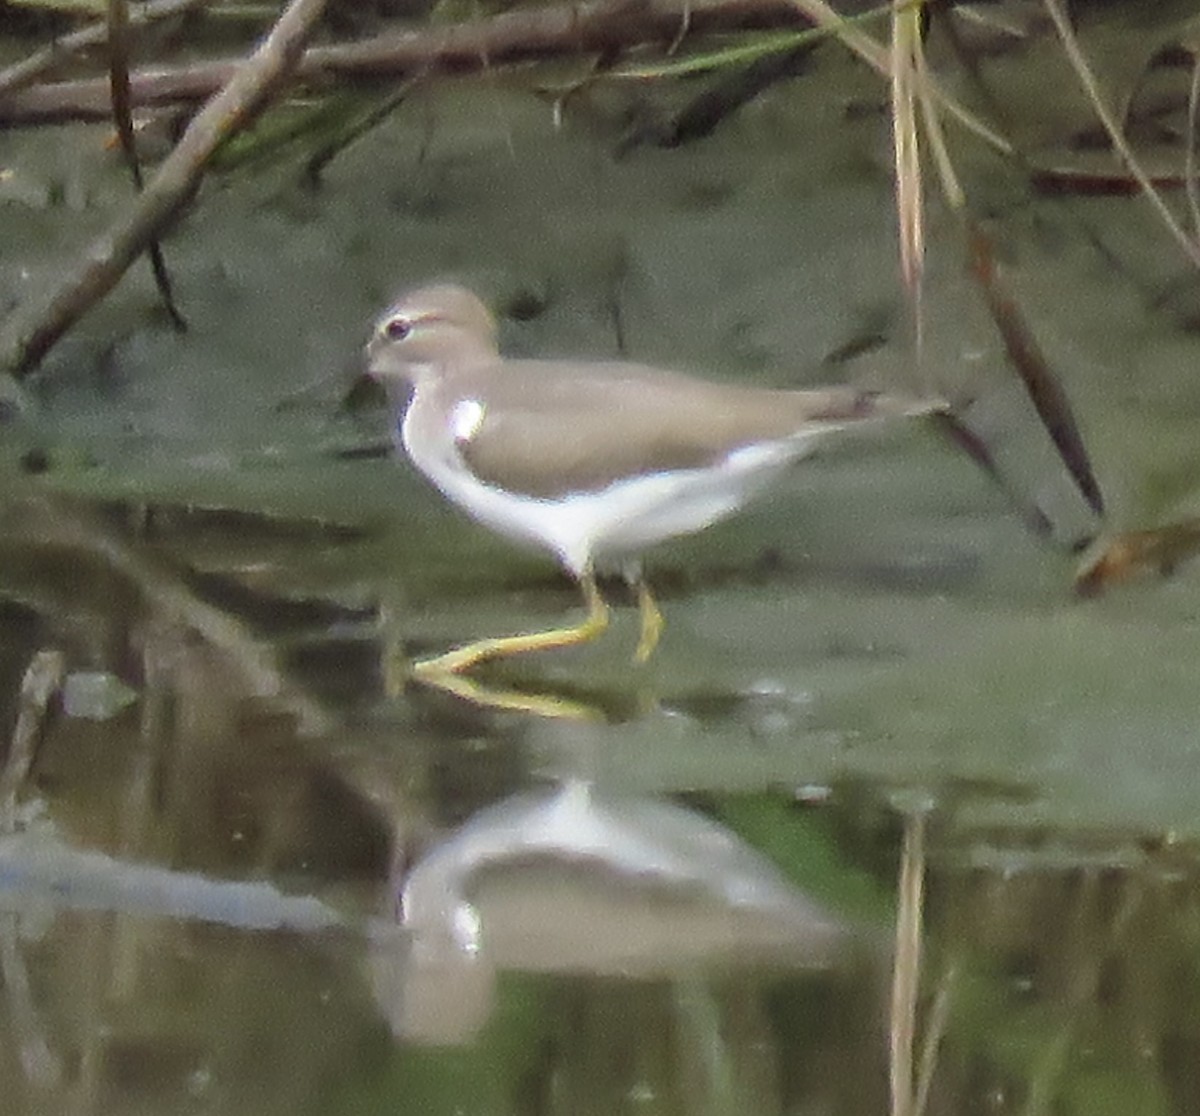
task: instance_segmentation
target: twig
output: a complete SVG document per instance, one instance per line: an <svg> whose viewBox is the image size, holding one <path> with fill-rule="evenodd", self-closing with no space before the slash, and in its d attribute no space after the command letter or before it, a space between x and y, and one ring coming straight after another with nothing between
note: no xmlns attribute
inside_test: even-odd
<svg viewBox="0 0 1200 1116"><path fill-rule="evenodd" d="M332 140L321 145L306 161L304 175L309 186L315 189L319 184L323 171L336 156L381 123L407 99L415 84L415 80L402 83L399 89L385 98Z"/></svg>
<svg viewBox="0 0 1200 1116"><path fill-rule="evenodd" d="M144 188L144 180L136 144L129 93L130 22L127 0L108 0L108 47L111 109L121 150L135 190L140 194ZM155 238L148 243L147 250L153 276L165 309L176 330L185 331L186 324L175 302L171 284L160 242Z"/></svg>
<svg viewBox="0 0 1200 1116"><path fill-rule="evenodd" d="M472 72L488 66L582 52L619 50L654 41L668 43L677 35L682 14L687 9L693 31L796 25L798 12L787 0L587 0L581 3L519 9L486 19L442 27L394 31L353 43L309 48L295 68L295 80L310 85L327 85L333 78L386 83L435 69L448 72ZM105 83L96 79L53 83L0 98L0 123L16 124L43 121L104 118L108 115ZM228 59L183 66L154 68L131 74L131 97L135 106L188 102L204 99L228 81L237 63Z"/></svg>
<svg viewBox="0 0 1200 1116"><path fill-rule="evenodd" d="M917 809L905 812L898 891L893 978L890 1007L890 1058L891 1116L913 1116L915 1103L913 1070L921 958L925 861L926 811Z"/></svg>
<svg viewBox="0 0 1200 1116"><path fill-rule="evenodd" d="M1193 265L1200 268L1200 244L1184 230L1140 164L1113 114L1101 94L1093 72L1084 56L1059 0L1043 0L1059 36L1064 52L1075 71L1078 79L1106 133L1114 150L1162 220L1170 234Z"/></svg>
<svg viewBox="0 0 1200 1116"><path fill-rule="evenodd" d="M839 40L885 77L891 72L886 48L820 0L593 0L584 3L510 11L485 20L442 28L393 32L360 42L309 49L295 68L295 81L308 87L328 86L333 80L387 83L437 72L455 73L582 52L607 53L659 41L673 50L681 24L698 33L738 28L794 26L798 15ZM103 82L83 80L55 83L0 98L0 124L99 119L108 115ZM226 60L148 70L130 75L130 100L136 106L184 104L202 99L229 79L235 64ZM1003 154L1014 154L1011 144L947 94L927 74L922 76L928 95L948 114Z"/></svg>
<svg viewBox="0 0 1200 1116"><path fill-rule="evenodd" d="M0 980L3 986L6 1011L14 1035L26 1081L39 1092L53 1089L60 1084L62 1077L62 1063L48 1043L46 1025L34 1001L29 971L19 946L20 930L16 914L6 914L0 918Z"/></svg>
<svg viewBox="0 0 1200 1116"><path fill-rule="evenodd" d="M108 28L103 20L62 37L20 62L0 70L0 94L8 93L28 86L54 69L67 58L89 47L106 43ZM130 9L129 22L131 29L187 12L188 10L206 5L211 0L149 0Z"/></svg>
<svg viewBox="0 0 1200 1116"><path fill-rule="evenodd" d="M143 178L136 151L129 91L129 21L127 0L108 0L107 9L108 31L108 52L110 108L120 147L135 188L140 192L143 187Z"/></svg>
<svg viewBox="0 0 1200 1116"><path fill-rule="evenodd" d="M794 5L817 25L837 35L841 42L885 78L890 78L889 49L845 18L824 0L794 0ZM989 127L929 78L926 87L930 96L952 117L995 149L1005 155L1013 155L1013 145L1001 135ZM3 102L0 102L0 114L3 114Z"/></svg>
<svg viewBox="0 0 1200 1116"><path fill-rule="evenodd" d="M1196 133L1197 121L1200 116L1200 53L1192 53L1192 74L1189 89L1187 121L1187 138L1185 152L1184 185L1192 222L1192 238L1200 238L1200 189L1197 185L1196 174Z"/></svg>
<svg viewBox="0 0 1200 1116"><path fill-rule="evenodd" d="M944 969L930 1010L921 1050L914 1102L914 1116L922 1116L926 1113L936 1067L939 1047L948 1027L952 994L959 975L959 966L956 960Z"/></svg>
<svg viewBox="0 0 1200 1116"><path fill-rule="evenodd" d="M685 17L691 33L750 28L795 27L798 16L835 35L884 77L889 70L886 48L819 0L589 0L583 3L519 9L467 24L389 33L355 43L311 48L304 55L293 76L305 86L319 86L335 79L387 82L432 71L465 73L492 66L586 52L614 52L653 42L671 46ZM58 82L0 98L0 124L22 124L60 120L103 119L108 114L103 81ZM227 60L182 67L148 69L131 75L131 96L134 106L187 103L203 99L227 81L236 64ZM1012 154L1012 145L931 81L931 93L948 114L1002 153Z"/></svg>
<svg viewBox="0 0 1200 1116"><path fill-rule="evenodd" d="M616 146L615 154L620 159L639 146L650 145L665 148L674 148L707 137L727 118L772 85L802 73L818 41L813 38L785 51L767 54L714 81L680 110L665 120L654 119L640 123Z"/></svg>
<svg viewBox="0 0 1200 1116"><path fill-rule="evenodd" d="M918 56L922 50L919 11L906 7L902 0L893 0L892 35L890 58L892 126L896 205L899 234L899 254L901 275L910 304L912 336L918 368L922 354L922 301L925 247L923 186L916 112Z"/></svg>
<svg viewBox="0 0 1200 1116"><path fill-rule="evenodd" d="M45 726L49 702L61 685L65 667L64 654L55 650L43 650L35 654L23 677L20 690L17 722L0 779L0 833L12 833L16 827L16 810L17 796L33 765L37 743Z"/></svg>
<svg viewBox="0 0 1200 1116"><path fill-rule="evenodd" d="M324 8L325 0L292 0L268 36L244 64L238 66L226 86L200 111L133 207L87 253L79 268L42 308L31 314L14 314L0 331L0 365L20 375L32 369L58 340L94 303L104 296L154 237L158 236L193 195L218 145L246 126L295 67L306 39Z"/></svg>
<svg viewBox="0 0 1200 1116"><path fill-rule="evenodd" d="M1097 516L1104 515L1104 498L1067 395L998 275L990 240L976 223L966 221L970 273L980 289L989 312L1004 343L1009 362L1017 373L1042 423L1082 497Z"/></svg>

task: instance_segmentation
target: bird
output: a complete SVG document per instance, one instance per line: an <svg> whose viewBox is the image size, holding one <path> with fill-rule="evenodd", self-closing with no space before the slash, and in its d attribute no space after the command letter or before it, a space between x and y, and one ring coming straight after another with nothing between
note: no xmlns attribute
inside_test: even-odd
<svg viewBox="0 0 1200 1116"><path fill-rule="evenodd" d="M500 355L497 321L482 299L464 286L439 282L402 293L378 318L366 347L366 374L384 387L393 417L393 442L443 495L477 521L511 540L550 552L582 591L587 614L580 623L529 633L478 639L411 665L417 679L457 675L491 659L590 642L609 626L609 609L597 585L597 570L622 571L636 593L641 627L634 660L647 661L659 642L664 620L640 569L642 552L665 539L695 533L733 514L829 435L850 426L943 409L941 401L887 395L846 386L793 390L719 382L623 360L513 359Z"/></svg>

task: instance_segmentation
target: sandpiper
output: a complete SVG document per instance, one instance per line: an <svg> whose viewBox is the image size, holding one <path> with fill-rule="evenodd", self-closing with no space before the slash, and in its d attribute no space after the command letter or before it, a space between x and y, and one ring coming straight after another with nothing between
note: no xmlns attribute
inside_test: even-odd
<svg viewBox="0 0 1200 1116"><path fill-rule="evenodd" d="M368 373L383 384L395 414L394 437L417 468L449 499L478 521L509 538L550 551L582 588L588 613L579 624L545 631L477 640L413 665L416 677L453 674L499 656L582 643L600 635L608 625L608 609L596 583L596 569L613 566L623 571L636 590L642 626L635 658L644 662L658 642L663 619L641 574L639 555L655 543L702 529L734 513L828 434L855 424L942 409L942 404L840 387L811 390L778 390L708 381L672 371L621 361L505 359L499 352L495 319L477 295L460 286L441 283L404 293L380 316L367 349Z"/></svg>

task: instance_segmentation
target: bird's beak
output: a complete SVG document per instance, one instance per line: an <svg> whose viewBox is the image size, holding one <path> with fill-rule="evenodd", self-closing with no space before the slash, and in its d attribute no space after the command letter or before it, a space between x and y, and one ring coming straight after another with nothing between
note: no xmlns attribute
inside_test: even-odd
<svg viewBox="0 0 1200 1116"><path fill-rule="evenodd" d="M378 364L379 351L382 345L382 339L376 335L364 346L362 362L362 374L372 379L380 379L381 371Z"/></svg>

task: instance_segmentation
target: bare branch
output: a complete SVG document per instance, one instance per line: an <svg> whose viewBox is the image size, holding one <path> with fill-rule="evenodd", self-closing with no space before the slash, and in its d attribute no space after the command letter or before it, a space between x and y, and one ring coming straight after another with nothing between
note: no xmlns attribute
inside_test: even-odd
<svg viewBox="0 0 1200 1116"><path fill-rule="evenodd" d="M235 68L227 85L196 116L169 157L162 164L145 191L107 233L89 249L78 268L44 306L29 313L23 306L5 322L0 334L0 365L19 375L30 371L59 339L90 307L109 291L148 244L164 230L193 195L218 145L248 124L294 68L309 34L324 7L325 0L292 0L269 35L245 63Z"/></svg>
<svg viewBox="0 0 1200 1116"><path fill-rule="evenodd" d="M55 69L60 63L88 47L101 45L106 41L108 30L105 21L101 20L86 28L63 36L24 60L0 70L0 95L26 87ZM129 12L129 23L132 31L156 21L182 14L189 10L206 5L210 0L148 0L144 4L134 5Z"/></svg>
<svg viewBox="0 0 1200 1116"><path fill-rule="evenodd" d="M589 0L583 3L514 10L483 20L437 28L396 31L355 43L310 48L296 67L295 80L316 87L338 79L384 84L427 72L471 72L484 67L567 54L625 49L648 42L672 43L686 14L693 32L755 27L792 26L807 19L787 0ZM0 123L23 124L61 120L102 119L108 116L107 87L102 80L56 82L0 97ZM228 81L238 63L230 61L213 61L186 66L145 69L130 75L130 97L135 106L159 105L202 100Z"/></svg>

